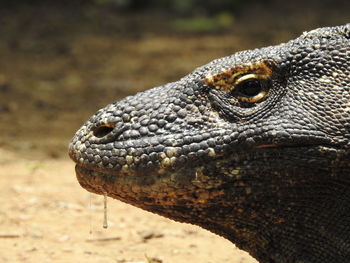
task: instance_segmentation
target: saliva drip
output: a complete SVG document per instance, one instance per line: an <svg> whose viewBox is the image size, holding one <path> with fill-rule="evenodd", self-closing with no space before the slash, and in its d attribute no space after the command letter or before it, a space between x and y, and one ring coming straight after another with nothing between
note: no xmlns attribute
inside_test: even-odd
<svg viewBox="0 0 350 263"><path fill-rule="evenodd" d="M106 228L104 229L108 228L107 215L107 194L108 193L104 192L104 217L103 224L103 228Z"/></svg>

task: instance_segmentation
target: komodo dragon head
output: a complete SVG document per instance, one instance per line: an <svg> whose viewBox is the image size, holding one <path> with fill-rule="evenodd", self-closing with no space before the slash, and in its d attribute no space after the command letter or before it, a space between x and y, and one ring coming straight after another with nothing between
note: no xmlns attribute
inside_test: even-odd
<svg viewBox="0 0 350 263"><path fill-rule="evenodd" d="M241 52L215 60L195 70L178 81L157 87L113 103L98 111L77 131L69 146L70 157L76 162L76 173L81 186L91 192L107 195L144 209L178 221L196 224L228 239L249 253L261 262L310 262L349 262L350 252L350 23L344 26L317 29L303 34L296 39L279 45Z"/></svg>

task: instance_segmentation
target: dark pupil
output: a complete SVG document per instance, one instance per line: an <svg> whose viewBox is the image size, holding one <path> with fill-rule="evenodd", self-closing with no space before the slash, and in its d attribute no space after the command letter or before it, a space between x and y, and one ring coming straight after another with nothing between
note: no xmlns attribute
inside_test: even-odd
<svg viewBox="0 0 350 263"><path fill-rule="evenodd" d="M255 79L251 80L248 80L238 85L237 90L239 93L245 96L249 97L253 97L257 95L261 92L262 89L261 82Z"/></svg>

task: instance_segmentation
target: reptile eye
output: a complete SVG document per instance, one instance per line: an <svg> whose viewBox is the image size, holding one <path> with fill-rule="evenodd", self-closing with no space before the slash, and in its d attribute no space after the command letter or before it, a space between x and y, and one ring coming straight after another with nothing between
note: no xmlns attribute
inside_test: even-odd
<svg viewBox="0 0 350 263"><path fill-rule="evenodd" d="M260 82L256 79L249 79L251 80L247 80L239 84L236 88L237 92L242 95L248 97L253 97L259 94L262 90L262 86Z"/></svg>
<svg viewBox="0 0 350 263"><path fill-rule="evenodd" d="M265 97L267 93L266 92L267 80L258 78L255 74L247 74L249 75L245 75L237 80L235 84L235 87L232 93L235 97L241 101L249 103L254 103L259 101Z"/></svg>

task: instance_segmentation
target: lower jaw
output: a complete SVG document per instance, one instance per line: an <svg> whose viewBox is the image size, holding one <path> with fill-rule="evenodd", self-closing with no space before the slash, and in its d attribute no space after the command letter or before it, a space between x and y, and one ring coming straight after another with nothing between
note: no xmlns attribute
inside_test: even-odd
<svg viewBox="0 0 350 263"><path fill-rule="evenodd" d="M171 168L161 173L159 169L122 171L124 170L110 170L106 169L102 170L92 167L87 167L81 164L76 164L76 174L78 181L82 187L91 192L98 194L113 192L113 188L118 188L123 185L138 185L147 186L155 183L163 177L168 177L172 174L178 178L182 173L181 180L188 181L193 175L196 167L208 167L217 168L219 162L222 166L235 167L244 167L244 165L251 164L258 161L264 166L264 160L270 161L270 165L273 164L272 159L277 158L278 163L284 163L289 164L293 163L292 159L294 159L294 163L301 167L303 166L307 167L312 166L319 168L326 164L328 165L332 158L326 147L318 146L288 147L270 147L266 146L261 149L257 149L253 150L255 154L250 151L240 151L233 154L228 158L220 158L209 160L201 165L195 162L189 163L177 169ZM309 163L307 158L305 159L305 155L313 159L313 164ZM284 152L281 156L281 148L284 148ZM215 169L211 172L216 172L221 169Z"/></svg>
<svg viewBox="0 0 350 263"><path fill-rule="evenodd" d="M102 178L101 174L99 174L95 171L87 169L79 165L75 165L76 176L78 181L81 186L88 191L97 194L102 194L106 191L103 187L104 184Z"/></svg>
<svg viewBox="0 0 350 263"><path fill-rule="evenodd" d="M169 182L170 172L163 175L161 175L155 171L132 171L128 174L124 173L121 171L98 171L92 168L87 168L78 164L77 164L75 168L77 180L82 187L88 191L93 193L102 195L105 194L118 196L118 199L123 196L128 196L128 193L137 195L141 192L146 193L162 187L161 184L165 181Z"/></svg>

